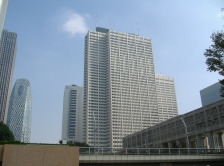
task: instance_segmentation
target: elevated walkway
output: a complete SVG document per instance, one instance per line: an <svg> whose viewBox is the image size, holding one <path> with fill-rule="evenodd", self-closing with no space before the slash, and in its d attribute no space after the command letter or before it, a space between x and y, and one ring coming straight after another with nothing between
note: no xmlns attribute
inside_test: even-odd
<svg viewBox="0 0 224 166"><path fill-rule="evenodd" d="M122 149L102 148L82 148L81 146L80 150L79 163L140 163L168 163L172 165L172 163L180 163L209 162L219 162L224 163L224 149L204 149L200 148L196 149L178 148L174 149L164 148L149 148L151 149L143 148L126 148Z"/></svg>

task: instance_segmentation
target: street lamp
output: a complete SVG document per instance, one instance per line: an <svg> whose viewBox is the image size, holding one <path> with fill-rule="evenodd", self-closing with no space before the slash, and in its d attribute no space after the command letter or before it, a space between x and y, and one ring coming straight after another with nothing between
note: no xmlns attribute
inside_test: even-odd
<svg viewBox="0 0 224 166"><path fill-rule="evenodd" d="M189 140L188 133L189 135L188 131L187 126L185 122L181 116L180 118L182 121L184 125L185 129L186 136L186 140L187 148L189 148Z"/></svg>

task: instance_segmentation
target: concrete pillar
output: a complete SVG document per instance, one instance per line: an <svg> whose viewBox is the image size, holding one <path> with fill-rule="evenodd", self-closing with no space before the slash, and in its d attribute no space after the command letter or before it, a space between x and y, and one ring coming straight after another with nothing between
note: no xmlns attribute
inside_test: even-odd
<svg viewBox="0 0 224 166"><path fill-rule="evenodd" d="M200 135L196 135L196 148L203 148L205 146L203 144L204 140Z"/></svg>
<svg viewBox="0 0 224 166"><path fill-rule="evenodd" d="M181 148L181 144L180 140L176 140L176 144L178 148Z"/></svg>
<svg viewBox="0 0 224 166"><path fill-rule="evenodd" d="M210 132L208 134L208 140L209 148L215 148L213 136L213 134L214 133Z"/></svg>
<svg viewBox="0 0 224 166"><path fill-rule="evenodd" d="M172 142L168 142L168 148L172 148Z"/></svg>
<svg viewBox="0 0 224 166"><path fill-rule="evenodd" d="M204 148L208 148L209 147L208 144L208 138L209 137L205 136L204 141Z"/></svg>
<svg viewBox="0 0 224 166"><path fill-rule="evenodd" d="M218 141L220 148L224 148L223 145L222 134L224 133L218 133Z"/></svg>
<svg viewBox="0 0 224 166"><path fill-rule="evenodd" d="M185 138L186 144L186 148L191 148L191 144L190 139L188 136Z"/></svg>

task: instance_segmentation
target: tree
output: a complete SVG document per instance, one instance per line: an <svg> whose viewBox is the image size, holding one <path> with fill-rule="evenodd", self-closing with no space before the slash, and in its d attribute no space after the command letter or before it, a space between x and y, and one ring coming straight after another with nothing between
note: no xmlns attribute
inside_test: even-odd
<svg viewBox="0 0 224 166"><path fill-rule="evenodd" d="M85 147L90 147L87 143L77 142L73 142L75 143L71 142L66 143L71 146Z"/></svg>
<svg viewBox="0 0 224 166"><path fill-rule="evenodd" d="M0 122L0 141L14 141L14 136L12 132L10 130L7 125L6 125L2 122Z"/></svg>
<svg viewBox="0 0 224 166"><path fill-rule="evenodd" d="M206 58L206 63L208 67L207 70L211 72L217 72L222 76L224 76L224 31L218 31L213 33L212 32L211 38L213 43L212 44L204 53L204 55L207 59ZM222 85L220 91L220 96L223 97L224 97L224 79L219 80L219 81L221 84Z"/></svg>

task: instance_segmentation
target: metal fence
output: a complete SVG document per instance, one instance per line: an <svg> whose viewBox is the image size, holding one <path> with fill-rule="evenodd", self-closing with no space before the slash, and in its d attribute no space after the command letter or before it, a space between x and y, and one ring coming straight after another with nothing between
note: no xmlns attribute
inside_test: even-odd
<svg viewBox="0 0 224 166"><path fill-rule="evenodd" d="M111 148L85 147L80 147L79 152L83 155L192 155L219 154L223 154L224 156L224 149L218 148L220 149L215 149L195 148L191 149L193 148L127 148L117 149Z"/></svg>

